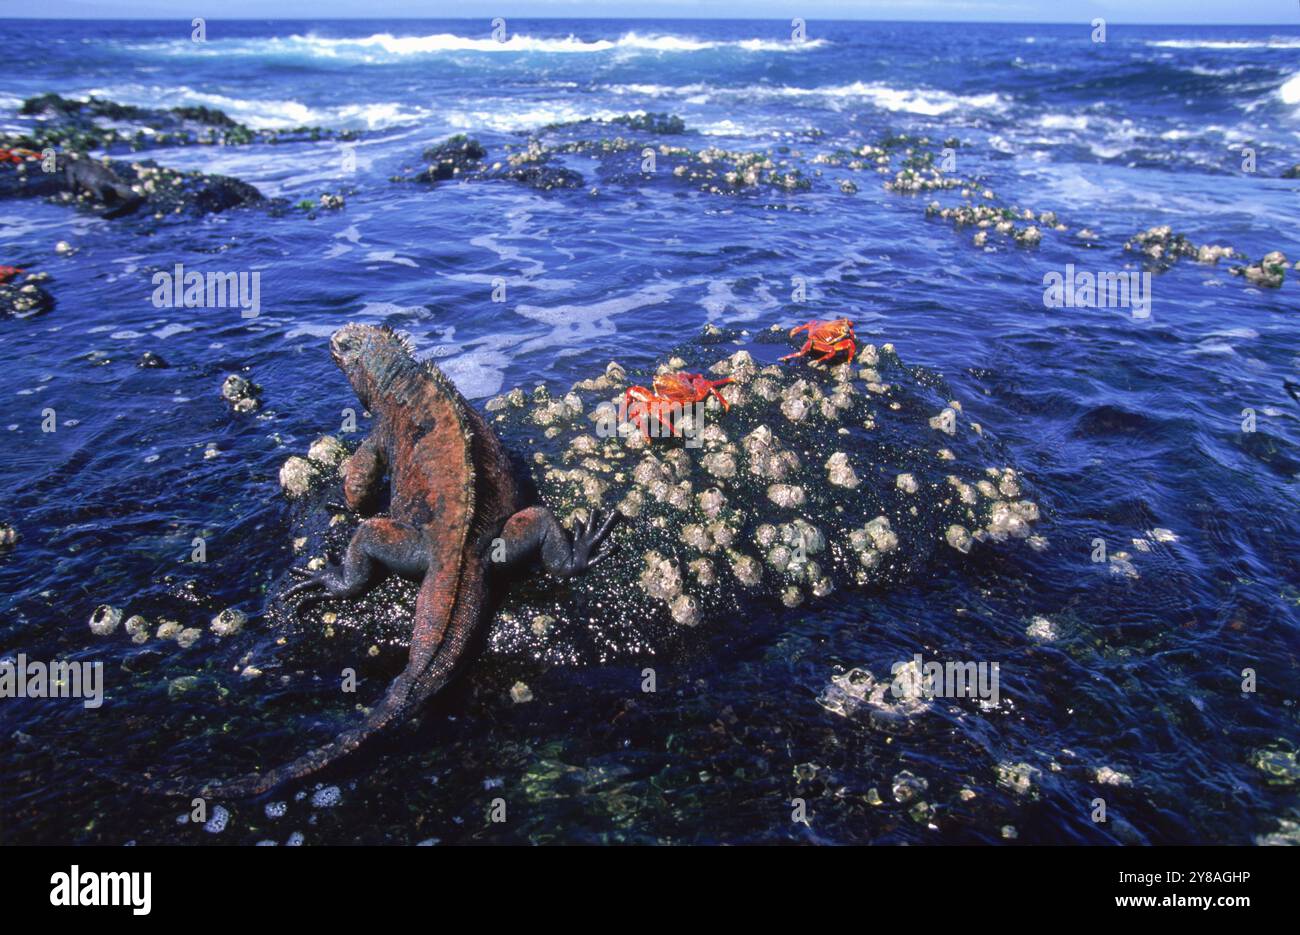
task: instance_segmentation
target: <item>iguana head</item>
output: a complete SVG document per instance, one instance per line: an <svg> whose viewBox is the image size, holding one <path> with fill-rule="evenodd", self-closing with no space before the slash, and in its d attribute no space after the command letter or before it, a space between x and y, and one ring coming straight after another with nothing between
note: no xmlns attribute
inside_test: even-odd
<svg viewBox="0 0 1300 935"><path fill-rule="evenodd" d="M410 342L389 328L358 324L347 324L334 333L330 341L331 356L347 377L362 404L369 409L385 388L412 359Z"/></svg>

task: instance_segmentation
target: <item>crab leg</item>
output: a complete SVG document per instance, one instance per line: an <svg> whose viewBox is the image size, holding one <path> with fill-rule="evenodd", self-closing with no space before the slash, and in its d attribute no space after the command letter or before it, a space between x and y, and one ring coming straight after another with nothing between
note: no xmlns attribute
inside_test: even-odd
<svg viewBox="0 0 1300 935"><path fill-rule="evenodd" d="M780 358L778 359L782 361L794 358L805 356L813 346L813 341L810 337L808 340L799 351Z"/></svg>

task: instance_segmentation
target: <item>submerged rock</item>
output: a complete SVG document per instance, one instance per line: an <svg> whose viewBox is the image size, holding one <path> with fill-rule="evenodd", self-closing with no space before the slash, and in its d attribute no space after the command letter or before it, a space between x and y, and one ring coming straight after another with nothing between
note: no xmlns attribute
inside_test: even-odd
<svg viewBox="0 0 1300 935"><path fill-rule="evenodd" d="M471 170L478 170L480 162L486 157L487 151L477 140L463 134L459 134L426 149L422 155L422 159L429 164L421 180L431 182L447 180Z"/></svg>
<svg viewBox="0 0 1300 935"><path fill-rule="evenodd" d="M44 287L51 277L46 272L30 273L13 266L0 266L0 318L30 318L50 311L54 306L54 298Z"/></svg>
<svg viewBox="0 0 1300 935"><path fill-rule="evenodd" d="M645 113L643 114L626 114L611 118L606 122L619 125L629 129L657 135L677 135L684 134L687 128L683 119L679 116L666 113Z"/></svg>
<svg viewBox="0 0 1300 935"><path fill-rule="evenodd" d="M707 410L694 448L681 439L654 438L643 448L620 436L593 438L585 419L548 438L532 416L549 401L495 409L492 422L508 447L540 455L547 464L562 463L569 448L596 445L611 469L606 487L595 497L572 472L536 467L533 474L542 500L562 517L589 506L604 508L635 501L636 517L615 528L617 550L605 565L551 593L536 586L511 589L490 639L492 647L554 659L591 658L656 646L680 627L722 625L756 600L777 607L799 606L847 587L888 585L915 572L944 548L950 525L980 532L960 541L969 551L980 541L1014 540L1038 515L1018 506L1020 488L1001 490L983 466L997 462L994 444L958 415L940 379L903 365L892 347L870 348L863 360L882 390L873 394L849 367L836 374L806 367L766 365L782 350L758 343L719 359L712 343L735 334L721 331L670 354L674 368L733 377L731 410ZM523 630L537 613L583 624L551 627L542 646ZM617 391L587 390L575 387L587 410L620 402ZM944 420L945 458L936 454L929 418L943 408L953 414ZM955 476L971 493L964 501L947 480ZM791 420L792 399L807 403ZM871 474L860 477L853 465L871 465ZM988 479L989 495L977 492L976 483Z"/></svg>
<svg viewBox="0 0 1300 935"><path fill-rule="evenodd" d="M412 175L394 177L394 181L411 181L431 184L453 180L513 180L541 190L582 188L585 182L579 173L554 163L555 152L544 148L536 139L530 140L524 151L508 155L504 161L487 162L488 152L478 140L463 134L459 134L424 150L422 157L427 167Z"/></svg>
<svg viewBox="0 0 1300 935"><path fill-rule="evenodd" d="M195 216L221 212L232 208L264 204L266 200L255 187L238 179L222 175L177 171L149 161L131 162L92 158L83 152L65 150L57 153L55 171L12 169L0 164L0 197L45 197L57 203L72 205L98 213L101 217L113 219L134 215L147 215L159 220L173 216Z"/></svg>
<svg viewBox="0 0 1300 935"><path fill-rule="evenodd" d="M1185 235L1173 232L1169 225L1159 225L1135 234L1124 246L1125 250L1143 254L1151 264L1161 269L1166 268L1182 257L1197 257L1200 249L1188 239Z"/></svg>
<svg viewBox="0 0 1300 935"><path fill-rule="evenodd" d="M1251 765L1267 775L1270 785L1293 786L1300 784L1300 757L1296 750L1275 746L1254 751L1250 758Z"/></svg>
<svg viewBox="0 0 1300 935"><path fill-rule="evenodd" d="M1258 262L1242 267L1233 267L1232 272L1236 275L1243 276L1251 284L1273 289L1280 288L1283 283L1287 266L1287 258L1279 251L1273 251Z"/></svg>
<svg viewBox="0 0 1300 935"><path fill-rule="evenodd" d="M732 376L730 411L708 407L693 437L643 437L639 429L614 419L626 382L649 384L657 368L611 380L608 370L579 381L565 394L512 390L487 403L487 417L508 450L523 454L539 499L567 525L595 510L621 509L626 519L613 529L614 553L588 573L561 581L537 574L511 582L487 636L488 650L558 663L592 662L666 653L672 645L751 618L820 600L848 588L885 588L920 573L931 561L961 561L960 552L997 542L1014 543L1038 515L1027 507L1027 480L1002 468L995 443L958 413L940 377L902 363L892 345L864 348L855 366L830 370L774 363L791 344L783 331L722 355L718 347L741 337L719 329L663 358L676 369ZM361 653L374 644L394 651L407 641L416 586L393 576L355 601L330 602L291 619L272 600L267 621L353 640ZM339 501L337 476L322 484L310 460L286 463L286 488L302 490L293 507L303 555L341 554L358 518L334 515L324 504ZM904 717L891 694L878 709L882 724ZM949 432L936 433L929 420L944 408L953 413ZM796 421L783 412L793 398L812 402ZM856 366L867 367L880 392L870 392Z"/></svg>
<svg viewBox="0 0 1300 935"><path fill-rule="evenodd" d="M145 148L197 144L234 146L258 142L280 142L290 139L319 139L326 136L351 137L349 130L338 133L320 128L302 127L291 130L253 130L220 110L203 106L183 106L156 108L122 104L95 96L82 100L63 97L56 93L47 93L24 100L18 111L20 117L38 119L21 124L23 134L9 141L38 151L60 146L79 151L94 149L117 151L123 149L137 151Z"/></svg>
<svg viewBox="0 0 1300 935"><path fill-rule="evenodd" d="M256 411L261 405L260 397L262 392L262 388L241 375L235 374L229 374L223 382L221 389L222 396L231 406L234 411L244 413Z"/></svg>

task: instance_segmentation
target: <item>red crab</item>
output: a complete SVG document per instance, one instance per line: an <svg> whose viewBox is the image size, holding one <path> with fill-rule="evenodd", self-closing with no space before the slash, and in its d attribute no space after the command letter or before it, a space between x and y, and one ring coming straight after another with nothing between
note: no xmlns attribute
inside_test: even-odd
<svg viewBox="0 0 1300 935"><path fill-rule="evenodd" d="M15 164L19 164L29 158L33 158L39 156L39 154L30 150L19 148L7 149L9 148L0 148L0 163L9 162Z"/></svg>
<svg viewBox="0 0 1300 935"><path fill-rule="evenodd" d="M848 350L848 360L852 360L857 353L852 321L846 318L830 321L811 321L792 329L789 336L793 336L802 331L808 331L808 339L799 351L779 359L783 361L789 359L808 355L812 351L822 352L823 356L816 358L816 362L825 362L842 351Z"/></svg>
<svg viewBox="0 0 1300 935"><path fill-rule="evenodd" d="M0 265L0 284L6 283L16 276L24 272L23 269L12 266Z"/></svg>
<svg viewBox="0 0 1300 935"><path fill-rule="evenodd" d="M632 386L625 392L625 404L629 420L636 419L644 437L650 439L646 423L646 415L653 415L660 423L671 427L674 435L680 434L679 428L673 421L673 416L687 406L705 400L711 394L719 400L725 410L729 410L729 404L716 388L731 383L731 378L715 381L708 380L702 374L682 372L669 372L656 375L652 382L653 390L642 386Z"/></svg>

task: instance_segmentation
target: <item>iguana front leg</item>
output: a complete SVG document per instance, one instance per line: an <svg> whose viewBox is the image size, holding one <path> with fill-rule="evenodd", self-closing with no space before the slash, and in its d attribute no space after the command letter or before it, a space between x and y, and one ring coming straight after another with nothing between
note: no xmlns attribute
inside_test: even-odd
<svg viewBox="0 0 1300 935"><path fill-rule="evenodd" d="M346 503L349 509L359 512L374 505L382 489L382 483L387 467L384 448L378 439L377 432L372 432L342 466L343 490Z"/></svg>
<svg viewBox="0 0 1300 935"><path fill-rule="evenodd" d="M535 506L520 511L509 518L502 528L498 543L494 542L490 558L513 566L538 556L547 571L559 577L569 577L580 573L605 558L612 549L612 543L604 541L620 516L617 510L612 511L603 524L597 525L598 518L594 511L588 524L576 519L572 540L548 508ZM503 548L504 556L500 556L497 550Z"/></svg>

